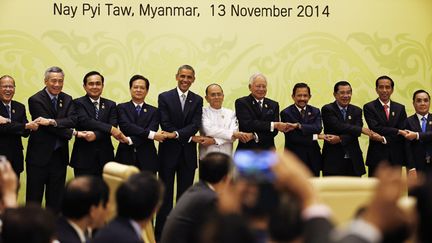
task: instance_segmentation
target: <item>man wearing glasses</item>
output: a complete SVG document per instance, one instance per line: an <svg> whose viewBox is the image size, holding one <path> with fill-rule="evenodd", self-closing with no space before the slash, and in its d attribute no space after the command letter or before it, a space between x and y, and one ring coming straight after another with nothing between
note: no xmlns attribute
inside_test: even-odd
<svg viewBox="0 0 432 243"><path fill-rule="evenodd" d="M10 162L18 178L23 169L23 147L21 137L28 137L31 130L38 130L38 124L34 122L28 122L24 105L14 100L12 100L15 93L15 81L10 75L5 75L0 78L0 151L0 155L5 155Z"/></svg>

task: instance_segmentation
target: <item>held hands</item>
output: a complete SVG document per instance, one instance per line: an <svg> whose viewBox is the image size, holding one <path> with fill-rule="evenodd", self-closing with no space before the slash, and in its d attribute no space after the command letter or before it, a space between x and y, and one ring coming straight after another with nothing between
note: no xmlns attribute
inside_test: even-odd
<svg viewBox="0 0 432 243"><path fill-rule="evenodd" d="M245 143L246 143L254 139L254 137L253 133L249 133L241 132L237 131L239 132L234 132L232 137L235 139L239 139L240 142Z"/></svg>
<svg viewBox="0 0 432 243"><path fill-rule="evenodd" d="M204 146L209 146L215 144L216 144L216 143L215 139L211 137L201 136L194 136L192 137L192 141L193 141L200 144Z"/></svg>
<svg viewBox="0 0 432 243"><path fill-rule="evenodd" d="M27 129L33 131L37 131L39 126L35 121L32 121L25 124L25 129Z"/></svg>
<svg viewBox="0 0 432 243"><path fill-rule="evenodd" d="M89 142L91 142L95 140L96 140L96 136L94 132L90 131L77 131L76 136L78 138L82 138Z"/></svg>
<svg viewBox="0 0 432 243"><path fill-rule="evenodd" d="M122 143L127 143L129 142L127 138L118 128L113 126L111 129L111 135L117 140ZM88 141L87 138L86 140Z"/></svg>
<svg viewBox="0 0 432 243"><path fill-rule="evenodd" d="M56 124L54 119L49 119L41 117L39 117L32 122L34 122L36 123L40 126L48 126L52 125L55 126Z"/></svg>
<svg viewBox="0 0 432 243"><path fill-rule="evenodd" d="M340 136L336 135L326 134L322 134L324 135L322 139L323 139L331 144L336 144L341 143L341 139Z"/></svg>
<svg viewBox="0 0 432 243"><path fill-rule="evenodd" d="M411 141L417 139L417 134L419 133L408 130L405 130L406 134L403 136L407 139Z"/></svg>
<svg viewBox="0 0 432 243"><path fill-rule="evenodd" d="M285 122L287 123L281 122L274 122L274 129L275 129L281 132L289 132L295 129L300 129L301 126L300 123L293 123Z"/></svg>
<svg viewBox="0 0 432 243"><path fill-rule="evenodd" d="M154 136L154 140L155 140L161 143L167 138L168 135L169 134L163 131L159 131L157 132L156 132Z"/></svg>
<svg viewBox="0 0 432 243"><path fill-rule="evenodd" d="M0 124L5 124L10 122L10 120L2 116L0 116Z"/></svg>

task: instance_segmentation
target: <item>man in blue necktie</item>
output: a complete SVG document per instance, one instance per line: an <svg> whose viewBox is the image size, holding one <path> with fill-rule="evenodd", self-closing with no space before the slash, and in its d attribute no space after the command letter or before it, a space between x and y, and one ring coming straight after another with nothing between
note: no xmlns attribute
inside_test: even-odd
<svg viewBox="0 0 432 243"><path fill-rule="evenodd" d="M413 95L413 105L416 113L407 118L407 130L408 134L404 137L407 139L407 163L408 175L415 178L417 174L417 171L426 172L430 175L432 172L432 163L431 159L432 151L432 118L429 111L430 107L430 96L428 92L424 90L416 90Z"/></svg>
<svg viewBox="0 0 432 243"><path fill-rule="evenodd" d="M362 133L371 136L373 133L367 128L363 127L362 116L362 110L357 106L350 104L352 95L352 89L350 84L346 81L339 81L334 86L334 93L335 101L322 107L321 113L324 126L325 140L322 153L323 157L323 176L330 176L338 175L349 176L362 176L365 172L365 168L361 149L360 148L358 138Z"/></svg>
<svg viewBox="0 0 432 243"><path fill-rule="evenodd" d="M41 203L45 193L46 206L58 212L60 205L60 199L63 191L66 175L66 169L69 162L69 157L68 140L78 133L74 129L76 122L76 118L74 114L74 109L72 97L62 91L64 80L64 73L62 69L58 67L51 67L46 70L44 79L45 87L28 99L30 113L32 117L39 125L39 129L31 133L29 138L26 159L27 183L26 198L27 202ZM57 98L56 107L53 107L52 98Z"/></svg>

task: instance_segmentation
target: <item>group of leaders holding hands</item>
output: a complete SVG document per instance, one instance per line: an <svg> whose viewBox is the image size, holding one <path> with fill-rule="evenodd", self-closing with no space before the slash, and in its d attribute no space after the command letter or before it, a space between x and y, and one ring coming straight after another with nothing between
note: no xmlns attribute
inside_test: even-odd
<svg viewBox="0 0 432 243"><path fill-rule="evenodd" d="M199 144L199 157L203 158L208 152L220 152L232 155L234 140L239 140L237 149L267 150L275 148L274 138L279 131L285 134L285 148L295 153L316 177L322 172L324 176L338 175L361 176L366 173L363 157L358 138L362 133L370 138L366 158L369 176L373 176L380 161L386 161L392 165L406 165L410 177L415 177L417 171L432 171L431 159L432 149L432 118L429 114L430 96L426 90L416 90L413 95L413 103L416 113L408 118L404 106L391 99L395 82L388 76L378 77L375 83L378 98L364 105L363 109L351 103L352 87L348 81L339 81L334 86L334 102L324 105L321 110L308 104L311 94L310 87L305 83L295 83L292 93L293 104L280 111L278 102L267 98L267 79L261 72L251 76L249 82L250 95L235 100L235 111L223 107L224 92L219 84L210 84L205 91L205 98L210 105L203 108L203 98L189 89L195 80L195 71L190 65L181 65L176 73L177 87L159 94L157 107L146 103L145 99L150 87L150 81L142 75L134 75L129 82L131 101L117 105L114 101L101 97L105 81L103 75L95 71L87 73L82 80L86 95L75 99L62 91L65 75L60 67L51 67L46 70L44 79L45 87L27 100L31 121L27 119L24 105L14 100L15 82L11 76L5 75L0 78L0 153L7 157L18 176L23 170L23 149L21 137L29 137L26 158L26 201L41 203L45 192L46 206L58 211L66 177L67 164L73 167L75 176L84 175L101 176L104 164L112 160L136 166L141 170L157 173L165 185L164 199L156 220L156 235L160 234L166 218L173 206L174 185L177 186L177 200L193 182L198 159L196 144ZM76 137L69 161L68 142L72 137ZM115 155L111 136L120 142ZM317 142L324 139L322 151ZM160 143L157 151L154 140ZM363 123L363 111L367 127Z"/></svg>

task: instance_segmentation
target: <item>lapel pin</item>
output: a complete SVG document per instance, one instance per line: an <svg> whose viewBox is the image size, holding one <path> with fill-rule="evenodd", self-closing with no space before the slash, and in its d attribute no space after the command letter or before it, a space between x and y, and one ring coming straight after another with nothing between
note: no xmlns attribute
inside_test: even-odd
<svg viewBox="0 0 432 243"><path fill-rule="evenodd" d="M221 115L222 119L224 119L224 115Z"/></svg>
<svg viewBox="0 0 432 243"><path fill-rule="evenodd" d="M392 112L392 116L395 116L395 112Z"/></svg>
<svg viewBox="0 0 432 243"><path fill-rule="evenodd" d="M429 121L429 125L432 125L432 121Z"/></svg>
<svg viewBox="0 0 432 243"><path fill-rule="evenodd" d="M350 115L348 115L348 119L351 120L352 119Z"/></svg>
<svg viewBox="0 0 432 243"><path fill-rule="evenodd" d="M101 109L105 109L104 103L101 104Z"/></svg>
<svg viewBox="0 0 432 243"><path fill-rule="evenodd" d="M266 104L263 105L265 106L263 107L268 108L268 105Z"/></svg>
<svg viewBox="0 0 432 243"><path fill-rule="evenodd" d="M16 110L12 109L12 113L15 113L15 111Z"/></svg>
<svg viewBox="0 0 432 243"><path fill-rule="evenodd" d="M147 109L145 108L142 110L145 112L147 112Z"/></svg>
<svg viewBox="0 0 432 243"><path fill-rule="evenodd" d="M62 108L63 104L62 105L62 100L60 98L59 103L59 107Z"/></svg>
<svg viewBox="0 0 432 243"><path fill-rule="evenodd" d="M306 113L308 114L309 117L311 114L311 112Z"/></svg>
<svg viewBox="0 0 432 243"><path fill-rule="evenodd" d="M192 100L189 100L189 103L192 103Z"/></svg>

